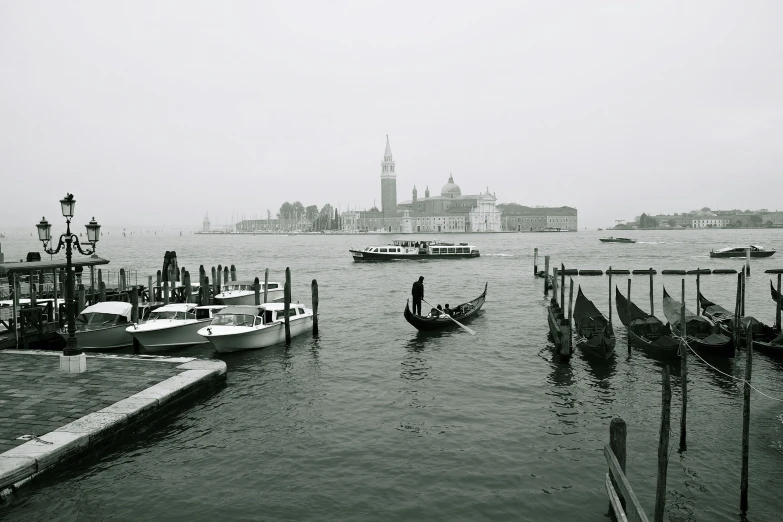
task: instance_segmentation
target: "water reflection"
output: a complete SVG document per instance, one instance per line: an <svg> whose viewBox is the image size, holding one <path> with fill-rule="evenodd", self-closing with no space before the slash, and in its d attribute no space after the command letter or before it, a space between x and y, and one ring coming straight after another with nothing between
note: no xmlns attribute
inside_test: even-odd
<svg viewBox="0 0 783 522"><path fill-rule="evenodd" d="M428 371L430 368L424 356L424 348L426 347L428 338L432 335L424 336L418 335L407 342L406 349L406 356L401 363L402 369L400 376L407 381L422 381L428 377ZM417 390L410 390L415 394Z"/></svg>
<svg viewBox="0 0 783 522"><path fill-rule="evenodd" d="M590 374L599 388L606 389L611 389L610 379L615 375L617 367L617 358L619 355L615 349L615 353L608 359L602 359L588 355L580 351L580 357L586 364Z"/></svg>

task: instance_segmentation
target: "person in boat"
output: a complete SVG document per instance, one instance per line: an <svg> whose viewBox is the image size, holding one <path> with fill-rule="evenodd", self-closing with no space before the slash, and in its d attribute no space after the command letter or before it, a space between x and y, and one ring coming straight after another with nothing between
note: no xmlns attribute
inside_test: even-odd
<svg viewBox="0 0 783 522"><path fill-rule="evenodd" d="M444 308L444 313L450 316L453 316L455 311L449 308L449 304L447 303Z"/></svg>
<svg viewBox="0 0 783 522"><path fill-rule="evenodd" d="M421 316L421 307L422 301L424 297L424 289L423 285L424 277L420 276L417 281L413 283L412 289L413 311L414 314Z"/></svg>
<svg viewBox="0 0 783 522"><path fill-rule="evenodd" d="M428 316L429 318L433 318L437 317L439 312L438 311L436 308L432 308Z"/></svg>

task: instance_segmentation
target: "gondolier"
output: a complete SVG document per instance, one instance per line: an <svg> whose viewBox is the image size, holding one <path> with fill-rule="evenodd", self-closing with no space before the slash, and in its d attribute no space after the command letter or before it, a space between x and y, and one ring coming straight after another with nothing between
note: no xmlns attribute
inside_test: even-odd
<svg viewBox="0 0 783 522"><path fill-rule="evenodd" d="M420 275L418 281L414 282L412 288L413 312L414 314L421 315L422 300L424 297L424 289L423 285L424 277Z"/></svg>

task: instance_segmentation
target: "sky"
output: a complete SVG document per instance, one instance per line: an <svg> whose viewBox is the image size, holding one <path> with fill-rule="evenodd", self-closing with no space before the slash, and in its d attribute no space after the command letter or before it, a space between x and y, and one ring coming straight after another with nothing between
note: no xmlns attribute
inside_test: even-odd
<svg viewBox="0 0 783 522"><path fill-rule="evenodd" d="M0 0L0 227L33 226L42 216L59 217L59 199L69 191L77 197L77 224L94 216L104 226L178 225L196 231L207 211L214 224L276 212L285 200L355 209L380 204L380 166L388 134L396 163L398 201L410 199L413 186L439 193L451 173L464 194L493 191L499 202L577 207L580 228L604 227L643 213L681 212L701 208L782 209L783 135L783 3L778 1L469 1L396 2L354 1L72 1Z"/></svg>

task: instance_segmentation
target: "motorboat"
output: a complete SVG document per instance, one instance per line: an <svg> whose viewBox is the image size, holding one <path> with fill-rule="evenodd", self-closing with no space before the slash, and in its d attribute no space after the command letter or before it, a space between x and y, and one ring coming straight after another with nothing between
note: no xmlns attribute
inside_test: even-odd
<svg viewBox="0 0 783 522"><path fill-rule="evenodd" d="M229 281L221 284L221 292L214 296L217 303L225 305L237 306L240 305L248 305L253 306L255 303L255 298L254 281ZM268 282L266 289L267 297L266 301L271 303L284 300L284 285L278 282ZM263 303L265 288L263 281L260 284L260 298Z"/></svg>
<svg viewBox="0 0 783 522"><path fill-rule="evenodd" d="M196 332L212 320L215 314L225 307L221 305L198 306L193 303L180 303L162 306L151 312L147 321L142 324L135 324L125 329L131 336L136 339L146 352L157 352L199 344L208 343L205 339Z"/></svg>
<svg viewBox="0 0 783 522"><path fill-rule="evenodd" d="M108 301L94 304L85 308L76 319L76 330L75 334L79 348L86 351L98 351L111 350L131 346L134 338L126 331L131 320L132 306L129 302ZM140 320L145 321L149 314L149 306L140 304L139 309ZM59 334L67 340L68 333L67 327L60 330Z"/></svg>
<svg viewBox="0 0 783 522"><path fill-rule="evenodd" d="M710 258L728 258L735 257L746 258L748 249L750 250L750 257L757 258L769 257L775 254L776 250L765 250L762 246L754 245L748 245L750 246L728 247L716 250L712 250L710 253Z"/></svg>
<svg viewBox="0 0 783 522"><path fill-rule="evenodd" d="M433 240L394 240L390 245L370 246L362 250L353 249L349 250L355 262L376 261L405 260L440 259L454 259L475 258L481 256L478 248L467 243L456 243Z"/></svg>
<svg viewBox="0 0 783 522"><path fill-rule="evenodd" d="M257 306L228 306L217 313L209 325L198 330L198 335L202 336L210 342L216 351L220 353L262 348L285 342L285 331L284 326L285 312L283 303L268 303ZM313 321L313 313L311 309L299 304L291 304L289 312L289 325L291 338L312 329Z"/></svg>
<svg viewBox="0 0 783 522"><path fill-rule="evenodd" d="M636 239L617 237L618 238L613 237L609 237L607 238L600 238L600 241L606 243L625 243L629 244L636 243Z"/></svg>

